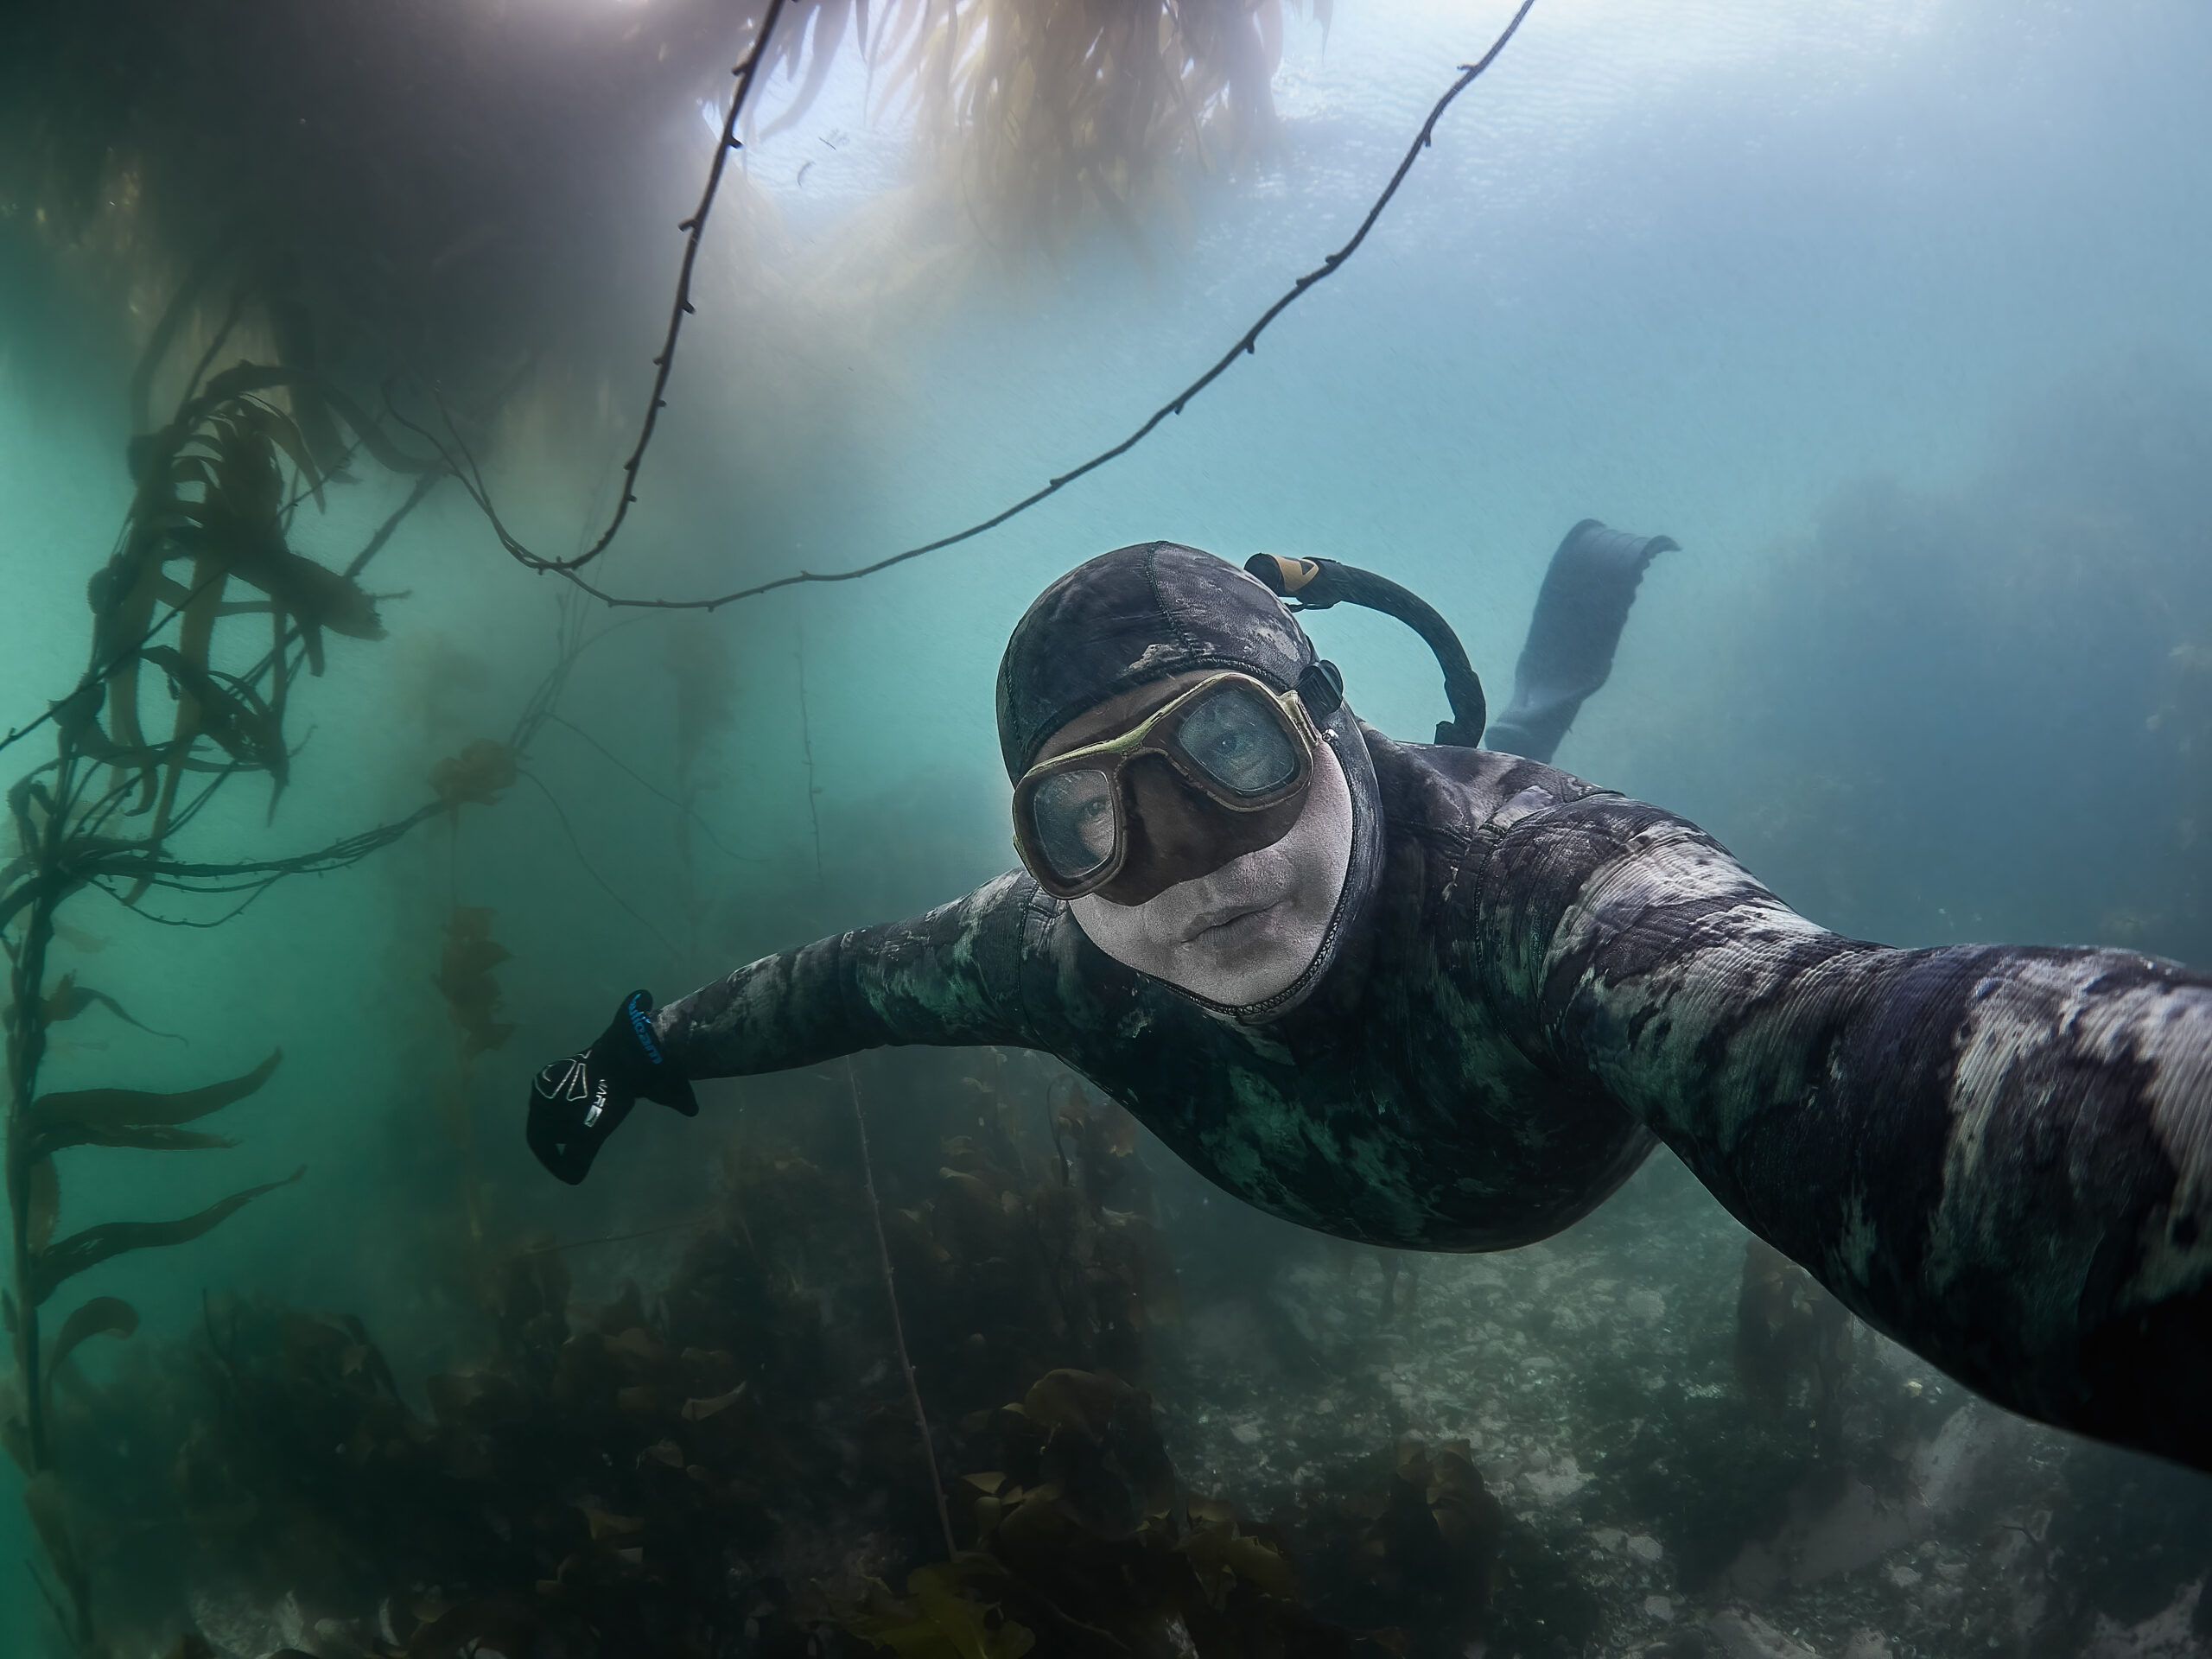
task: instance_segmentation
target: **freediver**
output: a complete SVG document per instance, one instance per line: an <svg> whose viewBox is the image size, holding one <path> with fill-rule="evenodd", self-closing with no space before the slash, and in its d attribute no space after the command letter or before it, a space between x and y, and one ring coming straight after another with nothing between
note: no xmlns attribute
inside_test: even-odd
<svg viewBox="0 0 2212 1659"><path fill-rule="evenodd" d="M884 1045L1014 1045L1052 1053L1114 1097L1212 1183L1275 1216L1357 1242L1433 1250L1500 1250L1548 1237L1592 1211L1663 1141L1742 1224L1809 1270L1859 1317L2000 1405L2050 1423L2212 1471L2212 976L2127 950L1990 946L1896 950L1834 935L1794 913L1694 824L1541 764L1608 667L1643 566L1665 543L1581 524L1555 556L1517 671L1516 696L1483 749L1480 687L1441 619L1394 584L1334 562L1255 558L1248 570L1173 543L1124 547L1054 582L1016 626L998 673L997 720L1023 868L920 918L848 932L758 961L664 1007L635 992L593 1046L539 1074L530 1098L528 1142L556 1176L576 1183L639 1097L695 1114L690 1080L774 1071ZM1292 611L1342 599L1397 611L1436 645L1455 711L1433 745L1398 742L1357 720Z"/></svg>

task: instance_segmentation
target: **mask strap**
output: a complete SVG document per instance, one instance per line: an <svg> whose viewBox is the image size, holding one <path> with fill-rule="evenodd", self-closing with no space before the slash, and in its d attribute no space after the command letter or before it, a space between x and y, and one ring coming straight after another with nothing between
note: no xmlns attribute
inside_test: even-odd
<svg viewBox="0 0 2212 1659"><path fill-rule="evenodd" d="M1324 722L1343 705L1343 682L1341 672L1333 663L1324 659L1310 664L1301 673L1294 689L1317 728Z"/></svg>
<svg viewBox="0 0 2212 1659"><path fill-rule="evenodd" d="M1435 743L1471 748L1479 745L1488 715L1482 685L1453 628L1433 607L1400 584L1363 569L1327 559L1290 559L1261 553L1246 561L1245 569L1275 593L1294 611L1325 609L1344 601L1393 616L1414 630L1429 646L1441 669L1452 719L1437 724ZM1317 664L1335 675L1332 664ZM1304 694L1306 682L1302 677L1299 690Z"/></svg>

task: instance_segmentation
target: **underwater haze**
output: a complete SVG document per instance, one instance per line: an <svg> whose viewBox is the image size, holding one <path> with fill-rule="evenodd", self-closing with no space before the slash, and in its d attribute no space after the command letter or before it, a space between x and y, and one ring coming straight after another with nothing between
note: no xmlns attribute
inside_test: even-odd
<svg viewBox="0 0 2212 1659"><path fill-rule="evenodd" d="M174 880L139 891L130 864L71 894L28 1003L17 931L10 1057L42 1032L41 1094L136 1090L30 1176L25 1117L10 1151L16 1242L178 1218L276 1183L191 1237L98 1231L43 1313L49 1363L0 1410L46 1437L0 1521L0 1652L687 1654L1352 1653L1755 1659L2175 1659L2212 1653L2212 1478L2011 1418L1862 1325L1739 1226L1663 1151L1587 1222L1522 1251L1423 1257L1321 1239L1240 1207L1046 1055L912 1049L701 1088L697 1120L644 1106L580 1188L547 1177L521 1138L531 1076L594 1038L633 987L665 1001L771 950L929 908L1014 867L992 698L1001 650L1038 590L1084 557L1138 540L1344 560L1395 578L1450 618L1500 710L1548 560L1579 519L1672 537L1556 764L1700 823L1803 915L1860 938L2116 944L2212 968L2212 11L2195 0L1537 0L1516 38L1453 105L1360 251L1141 445L995 531L858 581L784 588L706 613L605 608L518 562L458 483L432 482L346 591L311 588L278 710L236 690L270 647L265 611L190 616L195 563L170 567L187 618L134 690L154 746L193 705L207 769L114 761L115 836L163 831ZM619 594L680 599L863 564L982 519L1124 437L1357 229L1435 100L1511 16L1497 0L1341 0L1326 20L1286 10L1270 145L1179 151L1122 213L1076 213L1024 245L932 160L930 110L835 41L810 102L789 65L769 75L700 249L690 317L627 524L591 574ZM368 106L404 82L500 166L465 236L417 263L429 306L538 214L563 213L441 333L363 323L348 336L358 397L407 456L460 434L509 534L552 559L587 546L617 502L741 29L714 7L674 7L692 76L628 80L548 137L507 118L521 69L471 104L471 65L348 55ZM199 255L123 169L66 226L20 169L0 207L0 729L38 721L129 622L95 624L87 587L149 520L125 448L176 414L194 359L272 361L285 324L207 286L134 410L133 372ZM336 572L432 477L320 449L306 401L276 391L175 461L264 453L294 492L289 548ZM879 1271L879 1222L958 1541L978 1545L1025 1482L1092 1494L1063 1548L1095 1603L946 1557ZM1412 741L1448 713L1435 665L1398 623L1343 607L1305 619L1363 719ZM482 11L569 67L671 10L659 0L541 0ZM81 729L67 707L0 753L10 786ZM1097 1429L1090 1464L1052 1466L1022 1434L1048 1421ZM398 825L385 843L256 887L270 861ZM0 859L36 862L40 808L19 789ZM1205 1629L1167 1606L1179 1572L1236 1614ZM1143 1530L1163 1481L1190 1517L1179 1544ZM302 251L314 306L350 302ZM239 1078L226 1103L146 1103Z"/></svg>

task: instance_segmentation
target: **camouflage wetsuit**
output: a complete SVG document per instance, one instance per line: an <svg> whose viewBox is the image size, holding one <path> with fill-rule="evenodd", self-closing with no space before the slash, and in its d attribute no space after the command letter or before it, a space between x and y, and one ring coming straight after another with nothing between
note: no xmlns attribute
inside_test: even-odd
<svg viewBox="0 0 2212 1659"><path fill-rule="evenodd" d="M886 1044L1016 1044L1054 1053L1124 1104L1182 1158L1225 1190L1287 1220L1375 1244L1443 1249L1500 1249L1547 1236L1590 1211L1663 1140L1745 1224L1805 1265L1858 1314L1993 1399L2040 1419L2212 1468L2212 978L2133 952L1987 947L1894 950L1830 934L1793 913L1692 823L1534 762L1493 752L1400 744L1360 726L1383 826L1376 861L1326 974L1301 1003L1277 1018L1244 1024L1108 959L1027 875L1009 875L919 918L850 932L755 963L660 1012L654 1023L677 1068L693 1077L760 1073Z"/></svg>
<svg viewBox="0 0 2212 1659"><path fill-rule="evenodd" d="M1221 1187L1288 1221L1382 1245L1459 1250L1508 1248L1556 1232L1600 1203L1663 1140L1745 1224L1813 1271L1852 1309L1977 1389L2028 1414L2212 1469L2212 978L2131 952L1985 947L1896 950L1834 936L1795 915L1693 824L1507 753L1396 743L1357 721L1284 599L1305 569L1284 560L1279 587L1198 550L1159 542L1101 555L1053 583L1014 629L998 678L999 734L1008 777L1019 779L1070 722L1160 682L1233 667L1303 702L1351 795L1349 861L1318 948L1294 982L1257 1004L1218 1007L1115 960L1027 875L1008 876L923 918L851 932L758 962L656 1013L635 993L597 1044L537 1073L525 1134L549 1171L574 1183L639 1096L694 1111L689 1078L763 1072L884 1044L1017 1044L1052 1052L1085 1074ZM1636 582L1656 543L1583 524L1561 546L1502 728L1548 749L1604 674ZM1449 731L1480 719L1471 687Z"/></svg>

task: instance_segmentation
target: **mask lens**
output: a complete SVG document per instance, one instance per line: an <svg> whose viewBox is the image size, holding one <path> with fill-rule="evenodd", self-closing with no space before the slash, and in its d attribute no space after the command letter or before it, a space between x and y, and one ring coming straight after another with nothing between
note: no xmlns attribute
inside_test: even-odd
<svg viewBox="0 0 2212 1659"><path fill-rule="evenodd" d="M1298 772L1299 755L1278 712L1249 688L1231 684L1203 699L1180 722L1174 740L1183 753L1211 779L1233 794L1248 797L1266 794L1288 783Z"/></svg>
<svg viewBox="0 0 2212 1659"><path fill-rule="evenodd" d="M1104 769L1084 768L1053 774L1039 781L1032 794L1029 809L1039 850L1055 875L1064 880L1075 880L1103 867L1113 855L1117 831L1111 781Z"/></svg>

